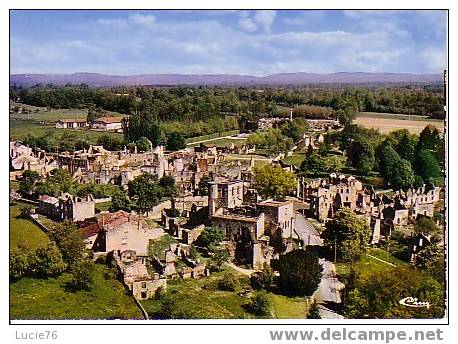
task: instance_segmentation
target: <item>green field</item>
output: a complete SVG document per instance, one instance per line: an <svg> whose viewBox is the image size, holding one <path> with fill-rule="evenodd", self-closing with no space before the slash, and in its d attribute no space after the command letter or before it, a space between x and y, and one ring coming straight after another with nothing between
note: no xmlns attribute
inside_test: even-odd
<svg viewBox="0 0 458 344"><path fill-rule="evenodd" d="M215 285L228 272L220 272L210 275L208 278L198 279L176 280L168 284L168 293L179 300L180 306L191 311L193 319L241 319L254 318L256 317L245 310L244 305L249 304L249 297L238 296L236 292L218 290ZM270 293L272 304L272 315L276 318L282 319L295 318L305 318L307 310L307 299L298 297L294 298ZM153 299L141 301L148 314L154 317L160 307L160 301ZM230 273L236 275L239 280L240 286L249 285L248 277L230 269Z"/></svg>
<svg viewBox="0 0 458 344"><path fill-rule="evenodd" d="M64 133L72 133L78 138L87 140L95 143L99 137L106 135L121 138L124 136L120 133L95 131L84 129L56 129L54 124L43 124L38 121L32 120L18 120L10 119L10 139L23 139L28 136L26 135L39 136L47 135L46 136L62 135Z"/></svg>
<svg viewBox="0 0 458 344"><path fill-rule="evenodd" d="M30 278L24 278L10 285L10 310L12 319L108 319L112 318L131 319L143 319L141 312L121 282L115 279L114 272L103 265L96 265L96 271L94 279L93 288L89 291L70 292L66 290L66 284L71 278L71 274L65 273L57 278L50 278L46 280Z"/></svg>
<svg viewBox="0 0 458 344"><path fill-rule="evenodd" d="M229 131L222 132L220 133L216 133L199 136L194 137L186 139L186 143L187 145L191 144L195 142L204 141L226 136L230 136L234 135L239 134L239 130L231 130Z"/></svg>
<svg viewBox="0 0 458 344"><path fill-rule="evenodd" d="M49 241L48 236L42 231L40 227L30 220L26 219L20 218L20 208L26 205L21 203L11 206L10 207L10 247L15 248L19 246L23 246L29 248L27 249L33 250L40 246L48 243Z"/></svg>
<svg viewBox="0 0 458 344"><path fill-rule="evenodd" d="M96 265L93 288L89 291L82 291L74 293L66 290L66 283L72 278L68 272L56 278L45 279L25 278L10 284L10 310L12 319L82 319L131 318L138 319L142 318L141 313L122 283L115 278L114 272L104 266ZM38 247L49 242L48 236L32 221L18 217L20 213L20 207L25 204L10 205L10 248L25 247L32 251ZM48 224L53 223L49 220Z"/></svg>
<svg viewBox="0 0 458 344"><path fill-rule="evenodd" d="M396 267L390 266L390 265L373 258L366 255L363 255L360 261L356 265L356 269L360 274L360 278L370 278L371 275L377 272L385 272L389 273L393 269L399 266L400 267L404 267L409 264L394 257L386 251L379 248L370 248L367 253L378 258L386 261L395 265ZM349 265L340 262L335 264L336 266L337 275L344 276L349 273Z"/></svg>
<svg viewBox="0 0 458 344"><path fill-rule="evenodd" d="M87 117L88 109L49 109L49 110L45 107L39 107L18 103L13 103L13 105L22 107L32 112L28 113L11 113L10 118L25 120L30 120L45 121L54 122L60 119L84 119ZM105 111L103 116L126 116L116 112L109 111Z"/></svg>
<svg viewBox="0 0 458 344"><path fill-rule="evenodd" d="M285 163L295 165L298 169L305 158L306 154L305 152L294 152L292 155L281 160Z"/></svg>
<svg viewBox="0 0 458 344"><path fill-rule="evenodd" d="M388 113L374 112L361 112L356 115L356 117L369 117L376 118L397 119L410 120L429 121L435 121L442 122L441 120L429 119L428 116L413 115L403 114Z"/></svg>

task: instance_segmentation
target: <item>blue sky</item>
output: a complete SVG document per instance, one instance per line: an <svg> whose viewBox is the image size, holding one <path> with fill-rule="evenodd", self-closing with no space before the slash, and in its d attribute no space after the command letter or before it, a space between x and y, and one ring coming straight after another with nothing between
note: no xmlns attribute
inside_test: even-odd
<svg viewBox="0 0 458 344"><path fill-rule="evenodd" d="M130 11L11 11L11 73L59 73L92 72L121 75L157 73L199 74L208 73L246 74L259 76L285 72L389 72L438 73L444 69L446 58L446 11L317 11L287 11L283 10L269 11Z"/></svg>

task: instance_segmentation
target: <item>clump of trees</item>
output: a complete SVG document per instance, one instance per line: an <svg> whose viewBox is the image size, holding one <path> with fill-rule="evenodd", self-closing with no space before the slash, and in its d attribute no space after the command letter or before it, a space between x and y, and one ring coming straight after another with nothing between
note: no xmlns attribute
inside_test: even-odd
<svg viewBox="0 0 458 344"><path fill-rule="evenodd" d="M293 139L283 134L281 129L277 128L271 128L265 131L260 131L256 132L249 136L247 143L250 145L254 145L258 148L266 149L274 153L287 152L292 148L294 143ZM295 136L297 134L291 133L288 134Z"/></svg>
<svg viewBox="0 0 458 344"><path fill-rule="evenodd" d="M387 273L383 271L377 272L373 274L368 278L358 280L354 289L350 291L346 300L344 310L344 315L349 318L369 319L386 318L395 319L404 318L440 318L444 316L445 303L444 302L444 290L442 285L433 278L422 272L417 269L405 268L396 268ZM430 307L417 308L407 307L400 304L399 301L409 296L425 302L430 302Z"/></svg>
<svg viewBox="0 0 458 344"><path fill-rule="evenodd" d="M255 166L253 170L254 174L254 186L260 195L264 198L282 198L293 193L296 189L297 186L295 177L293 173L288 171L283 170L280 166L267 164L269 165L261 165Z"/></svg>
<svg viewBox="0 0 458 344"><path fill-rule="evenodd" d="M68 221L65 221L50 228L48 234L51 241L47 244L39 247L33 251L21 246L10 250L10 281L15 282L24 277L30 277L44 279L58 276L65 271L70 271L72 278L69 283L71 290L76 291L84 289L86 290L90 289L93 279L94 271L94 265L92 261L82 256L85 245L83 237L76 225Z"/></svg>
<svg viewBox="0 0 458 344"><path fill-rule="evenodd" d="M159 179L154 175L149 173L145 173L136 177L128 183L128 195L133 202L135 208L142 212L148 213L155 206L159 203L162 198L167 197L172 198L172 202L173 204L173 199L178 193L174 178L170 176L165 176ZM119 195L119 201L122 201L121 206L125 201L124 196Z"/></svg>
<svg viewBox="0 0 458 344"><path fill-rule="evenodd" d="M377 149L377 156L379 171L386 183L395 189L405 189L413 186L417 188L426 182L435 180L441 173L441 166L444 162L445 154L442 148L444 140L438 130L429 124L423 130L418 137L409 133L407 130L398 130L389 134L387 138Z"/></svg>
<svg viewBox="0 0 458 344"><path fill-rule="evenodd" d="M51 277L56 277L66 270L67 264L64 262L62 254L54 242L52 242L46 245L38 247L35 251L30 251L24 247L13 248L10 252L10 279L13 283L24 277L32 277L44 279Z"/></svg>

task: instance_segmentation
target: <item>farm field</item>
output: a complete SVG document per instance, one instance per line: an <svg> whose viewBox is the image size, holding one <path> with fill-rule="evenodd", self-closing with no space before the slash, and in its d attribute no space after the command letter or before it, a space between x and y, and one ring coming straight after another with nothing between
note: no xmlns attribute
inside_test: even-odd
<svg viewBox="0 0 458 344"><path fill-rule="evenodd" d="M418 117L420 116L411 116L416 119L411 119L410 116L393 114L364 113L357 115L353 122L355 124L368 128L378 129L380 132L385 134L398 129L406 129L415 134L419 134L428 124L434 125L440 132L444 132L444 122L441 120L437 120Z"/></svg>

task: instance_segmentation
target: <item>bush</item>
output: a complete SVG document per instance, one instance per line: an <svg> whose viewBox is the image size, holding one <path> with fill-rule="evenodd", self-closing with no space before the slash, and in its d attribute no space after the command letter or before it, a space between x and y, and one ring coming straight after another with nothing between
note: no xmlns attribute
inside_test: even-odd
<svg viewBox="0 0 458 344"><path fill-rule="evenodd" d="M90 290L90 284L92 283L94 274L94 264L91 260L87 259L81 259L74 262L71 269L72 277L71 281L69 282L70 286L74 291L81 290Z"/></svg>
<svg viewBox="0 0 458 344"><path fill-rule="evenodd" d="M30 255L29 265L30 263L31 272L35 277L42 278L55 277L62 273L67 268L67 264L64 262L62 254L54 242L52 242L46 246L42 246L37 249L34 254Z"/></svg>
<svg viewBox="0 0 458 344"><path fill-rule="evenodd" d="M212 226L210 227L205 227L204 229L197 239L196 242L199 246L208 247L212 245L216 245L222 242L224 238L224 233L223 231L220 227L216 226Z"/></svg>
<svg viewBox="0 0 458 344"><path fill-rule="evenodd" d="M218 281L217 287L219 290L226 291L235 291L238 286L238 281L235 277L234 275L230 274L225 274L222 279Z"/></svg>
<svg viewBox="0 0 458 344"><path fill-rule="evenodd" d="M161 286L157 288L154 295L155 300L163 300L166 296L166 289L165 291L164 287Z"/></svg>
<svg viewBox="0 0 458 344"><path fill-rule="evenodd" d="M20 217L25 219L29 218L33 209L33 207L29 205L25 205L20 207Z"/></svg>
<svg viewBox="0 0 458 344"><path fill-rule="evenodd" d="M321 316L319 312L318 304L315 302L313 302L310 307L309 310L307 317L307 319L321 319Z"/></svg>
<svg viewBox="0 0 458 344"><path fill-rule="evenodd" d="M250 283L253 288L258 290L263 289L270 290L274 282L274 278L275 276L273 271L271 267L266 263L265 264L264 262L262 271L253 273L250 277Z"/></svg>
<svg viewBox="0 0 458 344"><path fill-rule="evenodd" d="M24 248L14 248L10 250L9 271L10 281L16 281L29 274L29 255L28 251Z"/></svg>
<svg viewBox="0 0 458 344"><path fill-rule="evenodd" d="M250 312L256 315L261 316L265 316L270 314L271 312L271 301L269 296L265 291L261 291L256 293L255 293L247 307L249 311Z"/></svg>
<svg viewBox="0 0 458 344"><path fill-rule="evenodd" d="M156 314L156 317L163 319L189 319L193 317L192 311L182 306L182 305L177 298L167 294L163 296L160 308Z"/></svg>

